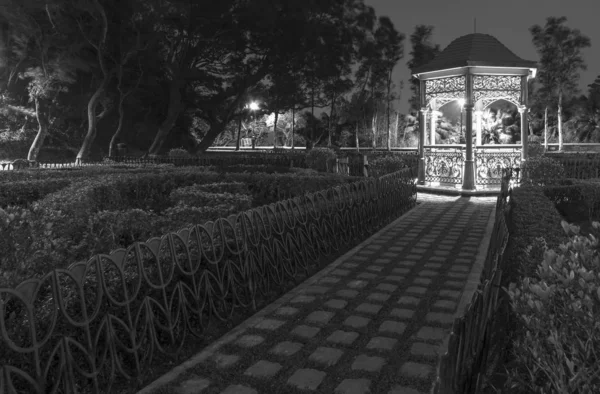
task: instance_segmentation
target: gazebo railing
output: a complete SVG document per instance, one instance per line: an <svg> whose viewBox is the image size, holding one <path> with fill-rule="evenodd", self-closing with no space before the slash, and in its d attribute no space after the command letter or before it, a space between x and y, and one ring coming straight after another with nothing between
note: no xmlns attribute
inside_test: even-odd
<svg viewBox="0 0 600 394"><path fill-rule="evenodd" d="M458 185L463 183L464 165L466 158L466 144L425 145L425 164L425 181L429 183L450 184ZM502 179L502 170L506 168L520 168L522 145L483 145L474 147L475 173L476 185L481 187L492 186L500 186Z"/></svg>

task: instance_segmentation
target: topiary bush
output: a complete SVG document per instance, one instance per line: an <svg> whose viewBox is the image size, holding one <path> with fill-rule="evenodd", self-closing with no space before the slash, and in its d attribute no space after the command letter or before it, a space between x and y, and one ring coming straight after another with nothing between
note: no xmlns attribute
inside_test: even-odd
<svg viewBox="0 0 600 394"><path fill-rule="evenodd" d="M524 184L541 186L546 185L559 183L565 179L565 170L562 164L559 162L550 158L541 156L543 157L537 157L529 158L523 165L521 169L521 182Z"/></svg>
<svg viewBox="0 0 600 394"><path fill-rule="evenodd" d="M368 175L374 177L379 177L391 173L398 171L403 168L409 167L408 166L404 159L396 155L378 155L369 159L368 171Z"/></svg>
<svg viewBox="0 0 600 394"><path fill-rule="evenodd" d="M543 253L535 277L527 277L518 284L512 283L507 291L521 326L519 334L513 345L514 364L510 370L507 388L529 393L600 393L600 261L598 239L600 235L600 223L594 222L595 235L580 236L578 227L570 225L563 221L562 227L570 239L555 250L548 247L542 239Z"/></svg>
<svg viewBox="0 0 600 394"><path fill-rule="evenodd" d="M190 157L188 151L182 148L174 148L169 150L168 155L170 157L182 158L183 157Z"/></svg>
<svg viewBox="0 0 600 394"><path fill-rule="evenodd" d="M307 167L321 172L331 172L335 163L337 157L335 151L331 149L327 148L312 148L306 155L306 161Z"/></svg>

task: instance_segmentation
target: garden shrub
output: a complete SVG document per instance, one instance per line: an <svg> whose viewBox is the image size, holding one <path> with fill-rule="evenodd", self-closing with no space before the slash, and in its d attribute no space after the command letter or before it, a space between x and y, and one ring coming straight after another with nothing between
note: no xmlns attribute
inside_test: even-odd
<svg viewBox="0 0 600 394"><path fill-rule="evenodd" d="M527 152L528 158L538 158L543 156L545 152L544 144L543 146L539 141L529 139L528 144L528 150Z"/></svg>
<svg viewBox="0 0 600 394"><path fill-rule="evenodd" d="M230 205L233 209L237 209L237 212L251 208L251 197L245 194L219 193L212 193L204 191L195 185L191 186L176 189L170 194L170 198L174 205L182 205L198 207L222 205Z"/></svg>
<svg viewBox="0 0 600 394"><path fill-rule="evenodd" d="M565 179L565 169L561 163L548 157L534 157L527 160L521 169L522 174L521 177L522 184L536 185L541 186L551 184L555 184Z"/></svg>
<svg viewBox="0 0 600 394"><path fill-rule="evenodd" d="M0 190L0 207L6 207L10 205L26 206L31 203L40 199L49 194L65 188L71 184L71 179L59 178L53 179L24 181L14 182L3 184Z"/></svg>
<svg viewBox="0 0 600 394"><path fill-rule="evenodd" d="M209 221L214 221L220 218L229 216L241 212L236 206L229 204L217 204L209 206L190 206L179 204L164 211L164 216L169 218L169 220L163 222L162 232L176 231L182 228L195 225L202 225Z"/></svg>
<svg viewBox="0 0 600 394"><path fill-rule="evenodd" d="M403 168L408 167L406 163L403 158L398 155L378 155L369 160L368 171L368 176L379 177L391 173L398 171Z"/></svg>
<svg viewBox="0 0 600 394"><path fill-rule="evenodd" d="M182 148L174 148L169 150L168 155L170 157L178 157L176 158L188 157L190 156L187 150L186 150Z"/></svg>
<svg viewBox="0 0 600 394"><path fill-rule="evenodd" d="M336 158L336 154L334 150L327 148L312 148L306 155L306 163L309 168L322 172L331 172L335 163Z"/></svg>
<svg viewBox="0 0 600 394"><path fill-rule="evenodd" d="M598 238L600 234L600 223L594 222L595 235L581 236L577 226L572 226L563 221L562 226L570 239L556 249L544 246L535 277L527 277L518 284L511 283L508 292L522 328L513 344L515 364L510 371L508 385L529 393L600 393L600 257L598 253Z"/></svg>

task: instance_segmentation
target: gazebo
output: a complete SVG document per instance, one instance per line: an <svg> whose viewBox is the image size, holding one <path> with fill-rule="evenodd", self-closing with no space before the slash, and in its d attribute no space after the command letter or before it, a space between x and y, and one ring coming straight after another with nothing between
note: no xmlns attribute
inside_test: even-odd
<svg viewBox="0 0 600 394"><path fill-rule="evenodd" d="M491 35L476 33L460 37L451 42L440 54L427 64L412 70L413 76L419 80L420 109L419 126L419 156L418 185L461 187L465 192L497 187L500 183L502 168L520 166L527 158L527 147L528 125L527 121L528 101L528 80L536 75L536 62L521 59ZM483 145L482 140L482 113L489 105L501 98L516 105L520 114L521 143ZM456 99L464 105L465 117L465 143L452 145L436 143L436 123L442 106ZM476 135L473 137L473 114L475 114Z"/></svg>

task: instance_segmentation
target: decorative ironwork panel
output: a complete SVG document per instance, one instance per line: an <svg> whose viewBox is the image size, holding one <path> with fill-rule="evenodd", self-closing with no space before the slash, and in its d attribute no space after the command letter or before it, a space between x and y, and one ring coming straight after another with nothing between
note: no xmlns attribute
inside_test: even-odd
<svg viewBox="0 0 600 394"><path fill-rule="evenodd" d="M509 149L505 150L493 152L483 150L475 150L476 170L476 184L481 185L498 185L502 183L503 169L512 168L520 168L521 160L521 154L520 150L514 149L512 150Z"/></svg>
<svg viewBox="0 0 600 394"><path fill-rule="evenodd" d="M462 182L463 167L464 159L462 150L458 149L450 150L439 151L425 150L425 180L428 182L435 182L455 184L461 184Z"/></svg>
<svg viewBox="0 0 600 394"><path fill-rule="evenodd" d="M0 288L0 393L114 393L114 382L138 378L144 370L165 360L165 354L177 355L193 337L202 338L209 323L229 320L237 309L257 309L257 301L304 274L315 271L323 257L334 255L343 247L356 244L416 204L415 170L408 168L379 178L372 178L279 202L133 244L127 248L94 256L88 261L75 264L68 269L55 269L42 277L23 282L15 288Z"/></svg>
<svg viewBox="0 0 600 394"><path fill-rule="evenodd" d="M434 98L443 98L452 100L463 97L466 93L466 76L458 76L456 77L452 77L429 80L425 80L425 95L427 103Z"/></svg>
<svg viewBox="0 0 600 394"><path fill-rule="evenodd" d="M492 99L492 101L499 99L506 99L517 105L519 105L521 97L521 76L504 76L482 75L473 75L473 101Z"/></svg>

